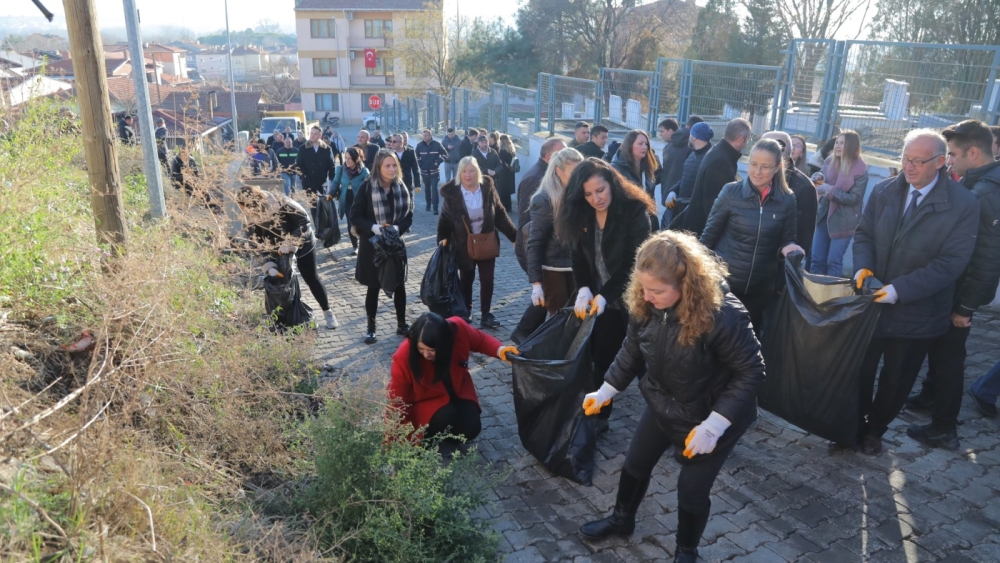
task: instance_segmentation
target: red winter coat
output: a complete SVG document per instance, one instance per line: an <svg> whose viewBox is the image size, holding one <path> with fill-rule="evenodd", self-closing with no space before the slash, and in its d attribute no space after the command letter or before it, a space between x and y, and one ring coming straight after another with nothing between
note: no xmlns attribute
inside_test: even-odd
<svg viewBox="0 0 1000 563"><path fill-rule="evenodd" d="M427 425L437 410L449 403L450 398L443 382L432 383L434 378L433 363L421 357L420 362L421 375L415 376L410 367L410 342L407 338L393 355L390 380L387 391L390 401L402 409L403 421L418 427ZM457 396L461 399L472 401L479 405L478 399L468 366L471 352L477 352L490 357L497 357L497 352L502 344L499 340L470 326L461 317L452 317L446 320L453 327L455 340L453 347L450 373L453 387Z"/></svg>

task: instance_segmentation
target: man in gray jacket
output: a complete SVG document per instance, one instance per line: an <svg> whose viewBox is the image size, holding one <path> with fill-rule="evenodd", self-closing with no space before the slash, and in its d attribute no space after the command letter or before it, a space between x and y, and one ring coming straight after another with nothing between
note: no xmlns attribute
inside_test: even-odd
<svg viewBox="0 0 1000 563"><path fill-rule="evenodd" d="M932 129L912 130L905 138L901 161L902 174L877 184L871 195L854 238L853 257L856 284L860 287L871 276L885 284L876 294L876 301L884 306L860 368L861 387L859 404L861 452L876 456L882 449L882 436L901 409L915 381L927 350L934 339L946 333L951 322L956 281L969 262L975 246L979 220L979 202L967 189L953 180L944 168L948 148L945 139ZM872 397L877 374L879 383L877 393ZM885 360L880 374L877 366Z"/></svg>

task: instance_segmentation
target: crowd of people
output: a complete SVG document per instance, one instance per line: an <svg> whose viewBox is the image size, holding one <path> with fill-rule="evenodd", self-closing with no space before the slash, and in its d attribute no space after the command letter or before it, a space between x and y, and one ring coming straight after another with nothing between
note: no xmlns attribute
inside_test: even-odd
<svg viewBox="0 0 1000 563"><path fill-rule="evenodd" d="M542 143L539 158L513 187L520 166L510 137L471 128L461 137L452 128L439 142L426 130L412 149L404 133L387 136L387 148L363 129L355 146L343 149L316 127L302 146L281 138L273 170L298 177L306 193L337 200L357 253L356 280L367 287L365 343L374 343L379 291L393 296L398 334L406 338L394 356L389 393L408 421L428 436L449 433L473 440L481 429L478 400L467 366L470 351L504 359L518 350L471 326L473 286L477 270L480 282L479 328L491 330L501 326L490 310L501 234L512 242L531 288L531 303L553 314L568 306L580 317L596 316L591 343L595 380L581 408L606 428L615 396L637 378L647 404L626 456L612 515L580 527L589 539L631 533L654 466L671 445L680 464L676 561L693 562L710 512L710 489L727 456L756 417L756 388L764 379L765 365L759 341L784 284L784 257L802 253L807 272L852 280L859 290L869 277L883 283L874 298L882 312L860 369L858 450L878 456L887 427L905 405L932 413L931 424L910 426L908 435L927 446L958 449L957 419L962 397L966 341L975 311L993 300L1000 280L1000 132L972 119L943 130L912 130L903 141L900 174L872 186L858 133L846 129L818 148L826 157L811 160L805 138L774 130L755 139L750 122L737 118L726 123L720 138L707 122L694 116L682 126L670 118L658 124L663 158L657 158L648 133L634 129L610 144L606 127L580 122L569 145L556 136ZM405 285L384 289L375 268L373 240L387 230L403 236L413 224L415 197L423 186L425 210L437 216L437 243L454 250L467 317L443 318L431 312L407 325ZM250 212L270 206L289 216L287 234L304 234L303 212L283 197L248 192L241 205ZM1000 363L968 391L983 416L996 416ZM930 368L921 392L907 399L925 359ZM326 312L321 283L306 280ZM853 271L844 272L845 256L853 241ZM656 188L667 213L657 216ZM745 156L747 173L740 178L736 167ZM300 263L308 245L293 246Z"/></svg>

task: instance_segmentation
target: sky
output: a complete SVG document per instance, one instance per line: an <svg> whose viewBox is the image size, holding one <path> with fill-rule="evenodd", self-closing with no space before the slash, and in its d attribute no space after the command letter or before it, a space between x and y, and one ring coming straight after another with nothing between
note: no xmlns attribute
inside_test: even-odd
<svg viewBox="0 0 1000 563"><path fill-rule="evenodd" d="M184 27L201 34L225 28L224 0L135 0L140 15L142 26L158 25ZM284 31L294 32L294 0L232 0L229 4L230 29L240 30L255 26L258 21L266 18L278 22ZM43 4L57 16L50 25L30 0L1 0L0 5L0 21L7 20L8 25L13 17L19 25L37 24L42 30L61 31L65 29L65 19L62 0L42 0ZM462 16L513 19L512 2L485 2L481 0L458 0ZM95 0L100 28L124 28L124 23L122 0ZM452 8L455 0L448 0Z"/></svg>

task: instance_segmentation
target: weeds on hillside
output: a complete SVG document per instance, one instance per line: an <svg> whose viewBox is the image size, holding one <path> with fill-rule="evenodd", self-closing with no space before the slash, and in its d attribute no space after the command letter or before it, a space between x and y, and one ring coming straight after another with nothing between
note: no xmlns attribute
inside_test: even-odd
<svg viewBox="0 0 1000 563"><path fill-rule="evenodd" d="M0 559L16 561L304 561L486 561L495 558L496 537L469 515L482 504L487 485L471 457L460 457L444 468L436 452L384 436L399 436L400 426L385 417L379 396L346 389L316 390L317 371L309 364L312 330L274 334L263 315L263 296L251 287L257 273L248 257L230 248L230 226L225 217L210 212L201 201L166 185L169 219L150 223L138 147L118 147L128 234L126 252L116 256L96 244L80 135L52 104L43 101L26 105L19 115L0 120L0 369L0 545ZM226 173L231 156L202 156L198 188L218 193L232 184ZM284 510L273 510L282 494Z"/></svg>

